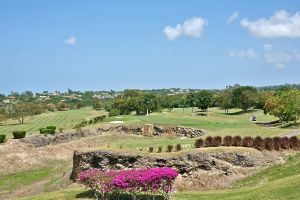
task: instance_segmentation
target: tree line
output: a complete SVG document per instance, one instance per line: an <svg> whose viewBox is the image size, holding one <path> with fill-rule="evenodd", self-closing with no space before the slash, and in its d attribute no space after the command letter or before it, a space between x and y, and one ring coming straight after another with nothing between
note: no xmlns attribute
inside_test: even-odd
<svg viewBox="0 0 300 200"><path fill-rule="evenodd" d="M160 111L166 108L170 113L175 108L182 108L183 114L186 107L192 107L192 115L194 115L194 108L198 108L202 111L209 113L209 107L219 107L223 109L225 114L229 114L229 109L236 108L240 108L243 112L247 112L250 108L263 109L265 114L269 114L279 118L281 123L293 121L295 124L300 116L300 91L296 89L285 87L270 91L260 91L256 88L251 86L242 86L237 85L233 86L230 86L223 90L218 91L214 90L202 90L193 92L168 95L158 95L154 93L145 92L140 90L126 90L114 99L110 103L105 105L105 109L110 112L111 116L120 114L125 115L133 113L140 115Z"/></svg>

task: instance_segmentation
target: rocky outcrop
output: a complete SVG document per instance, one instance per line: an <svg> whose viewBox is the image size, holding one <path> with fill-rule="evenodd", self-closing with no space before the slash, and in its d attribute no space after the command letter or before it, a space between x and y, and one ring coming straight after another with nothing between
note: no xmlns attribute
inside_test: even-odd
<svg viewBox="0 0 300 200"><path fill-rule="evenodd" d="M75 151L73 158L73 170L71 179L75 180L80 171L92 168L97 168L105 170L112 169L127 169L136 168L159 167L171 167L176 168L181 175L181 178L186 180L179 184L180 186L190 183L201 182L200 187L202 188L208 185L216 186L223 179L231 181L243 176L248 171L251 169L283 162L283 155L278 152L261 152L256 150L236 152L219 152L211 153L198 151L196 150L185 154L172 157L156 156L147 156L103 150L98 151L84 152ZM206 179L206 183L202 182Z"/></svg>
<svg viewBox="0 0 300 200"><path fill-rule="evenodd" d="M33 136L26 138L20 140L31 145L35 147L42 147L51 144L57 144L79 139L83 137L97 136L98 135L113 133L130 134L143 135L143 126L136 126L114 125L104 126L104 127L89 129L82 129L81 131L71 132L59 133L44 135L39 135ZM181 127L173 126L154 126L153 136L159 136L165 134L173 134L180 137L188 137L192 138L201 136L207 133L198 129Z"/></svg>

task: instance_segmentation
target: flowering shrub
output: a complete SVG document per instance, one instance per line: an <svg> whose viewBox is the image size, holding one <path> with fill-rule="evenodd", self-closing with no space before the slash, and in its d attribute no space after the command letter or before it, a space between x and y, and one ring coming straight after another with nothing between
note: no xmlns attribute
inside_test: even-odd
<svg viewBox="0 0 300 200"><path fill-rule="evenodd" d="M84 171L79 174L79 181L94 190L96 195L100 193L103 199L107 199L108 196L112 194L122 194L126 193L132 195L135 200L137 195L146 194L153 195L154 193L158 193L163 195L165 199L170 199L170 194L173 189L173 185L174 181L178 174L177 171L171 168L165 168L134 169L130 170L119 170L103 171L99 169L92 169Z"/></svg>

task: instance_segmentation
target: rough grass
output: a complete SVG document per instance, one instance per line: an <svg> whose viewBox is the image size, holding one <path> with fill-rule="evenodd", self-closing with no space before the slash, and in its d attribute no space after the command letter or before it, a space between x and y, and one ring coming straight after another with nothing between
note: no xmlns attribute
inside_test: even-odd
<svg viewBox="0 0 300 200"><path fill-rule="evenodd" d="M218 200L220 199L237 200L241 199L248 200L256 199L254 200L285 199L299 199L300 195L300 152L296 156L289 158L285 164L270 167L252 176L246 178L236 183L231 189L221 190L217 190L193 192L175 192L174 194L175 200L197 200L201 199L208 200ZM24 198L28 200L33 200L37 199L41 200L58 199L72 199L79 198L89 199L85 192L84 188L77 188L73 189L63 190L55 192L43 194L37 196Z"/></svg>
<svg viewBox="0 0 300 200"><path fill-rule="evenodd" d="M0 124L0 134L6 134L10 139L12 136L12 130L23 130L27 131L27 135L38 134L40 128L45 127L51 125L58 127L56 128L70 129L74 127L74 125L84 120L90 119L96 116L102 115L104 112L94 110L90 107L85 107L78 110L59 111L51 112L47 112L37 116L29 117L25 119L25 124L19 124L14 120L9 120L7 126Z"/></svg>
<svg viewBox="0 0 300 200"><path fill-rule="evenodd" d="M56 162L58 163L53 163L47 166L33 170L29 170L15 173L7 175L0 177L0 199L6 199L10 196L15 192L20 196L25 195L29 195L56 190L62 187L67 186L70 182L69 178L69 174L65 173L66 169L69 171L70 167L65 164L60 163Z"/></svg>

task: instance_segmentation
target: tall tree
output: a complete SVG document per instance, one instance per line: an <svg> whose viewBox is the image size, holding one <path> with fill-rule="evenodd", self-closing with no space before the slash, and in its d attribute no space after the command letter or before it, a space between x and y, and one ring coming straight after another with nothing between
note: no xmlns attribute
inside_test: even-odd
<svg viewBox="0 0 300 200"><path fill-rule="evenodd" d="M225 114L228 114L229 113L229 109L232 108L232 100L233 96L232 91L231 89L227 89L221 93L219 99L219 101L220 107L224 109Z"/></svg>
<svg viewBox="0 0 300 200"><path fill-rule="evenodd" d="M198 106L197 105L197 97L195 93L194 92L190 92L187 96L187 104L192 107L192 116L194 116L194 107Z"/></svg>
<svg viewBox="0 0 300 200"><path fill-rule="evenodd" d="M247 110L255 105L257 100L257 92L256 88L249 86L238 86L233 89L233 95L232 102L235 107L240 108L244 111L248 111Z"/></svg>

